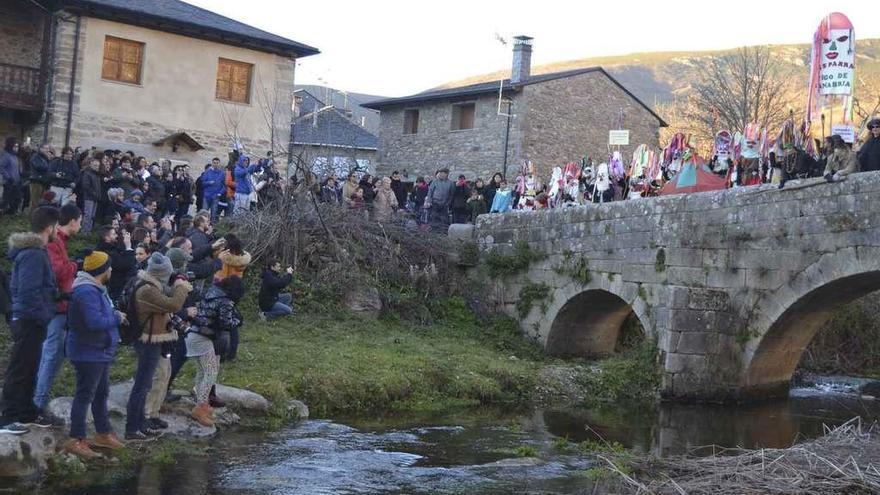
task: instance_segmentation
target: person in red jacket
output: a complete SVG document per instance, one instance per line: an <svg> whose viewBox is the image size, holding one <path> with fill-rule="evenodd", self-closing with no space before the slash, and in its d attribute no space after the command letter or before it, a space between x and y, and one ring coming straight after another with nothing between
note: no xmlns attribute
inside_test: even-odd
<svg viewBox="0 0 880 495"><path fill-rule="evenodd" d="M68 203L59 209L59 223L54 240L47 244L48 255L62 299L57 303L54 316L48 326L47 335L42 347L42 351L34 395L34 404L41 411L43 416L53 421L46 408L49 402L52 384L63 363L64 357L63 353L65 330L67 326L67 297L70 293L78 268L77 262L69 259L67 245L69 238L78 234L81 228L82 212L74 203Z"/></svg>

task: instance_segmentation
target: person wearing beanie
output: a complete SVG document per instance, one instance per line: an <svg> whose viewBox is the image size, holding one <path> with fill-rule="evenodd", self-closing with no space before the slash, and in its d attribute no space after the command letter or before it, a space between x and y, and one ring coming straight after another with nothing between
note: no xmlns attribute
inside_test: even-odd
<svg viewBox="0 0 880 495"><path fill-rule="evenodd" d="M75 394L71 407L69 440L63 444L64 450L87 460L100 456L91 447L113 450L125 448L113 431L109 418L108 408L109 386L109 368L113 361L120 341L119 325L125 318L124 314L114 309L106 287L112 271L110 255L100 251L92 251L83 259L83 270L78 272L73 284L69 302L68 323L65 341L65 351L75 370L76 382ZM90 407L92 412L96 434L92 440L86 440L86 417Z"/></svg>
<svg viewBox="0 0 880 495"><path fill-rule="evenodd" d="M173 342L164 342L158 363L153 378L151 387L146 397L145 422L148 429L155 430L162 430L168 428L168 423L160 418L160 409L166 398L171 380L174 361L179 360L182 354L184 361L186 352L182 332L186 330L179 327L185 327L188 307L192 307L195 313L195 301L189 301L196 296L196 291L191 291L187 297L183 308L177 312L171 318L173 328L172 333L176 332L177 340ZM173 276L185 275L188 256L181 248L170 248L165 255L170 262L173 269Z"/></svg>
<svg viewBox="0 0 880 495"><path fill-rule="evenodd" d="M138 273L138 281L133 296L138 318L138 324L142 330L141 337L133 344L138 358L134 381L127 405L126 439L135 441L144 440L156 434L155 430L149 428L145 421L145 406L148 393L152 385L154 375L159 364L163 349L163 343L172 342L177 339L177 334L170 325L171 315L181 310L187 296L192 289L192 285L183 278L176 277L172 285L168 286L174 270L170 260L160 253L153 253L148 260L147 269Z"/></svg>

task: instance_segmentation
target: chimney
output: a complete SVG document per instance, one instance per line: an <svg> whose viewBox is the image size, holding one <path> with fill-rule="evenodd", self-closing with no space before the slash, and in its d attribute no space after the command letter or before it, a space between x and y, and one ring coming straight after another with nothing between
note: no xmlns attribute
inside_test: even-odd
<svg viewBox="0 0 880 495"><path fill-rule="evenodd" d="M523 82L530 77L530 70L532 47L532 37L521 35L513 38L513 59L511 75L511 84L518 84Z"/></svg>

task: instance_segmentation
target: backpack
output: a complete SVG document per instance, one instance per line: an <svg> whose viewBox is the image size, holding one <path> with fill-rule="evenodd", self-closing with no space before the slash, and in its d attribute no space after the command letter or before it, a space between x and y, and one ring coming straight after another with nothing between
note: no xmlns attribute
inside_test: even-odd
<svg viewBox="0 0 880 495"><path fill-rule="evenodd" d="M134 277L126 282L119 300L119 306L126 316L126 321L120 324L119 328L120 338L122 345L131 345L141 337L143 326L139 324L136 303L136 291L148 283L136 277Z"/></svg>

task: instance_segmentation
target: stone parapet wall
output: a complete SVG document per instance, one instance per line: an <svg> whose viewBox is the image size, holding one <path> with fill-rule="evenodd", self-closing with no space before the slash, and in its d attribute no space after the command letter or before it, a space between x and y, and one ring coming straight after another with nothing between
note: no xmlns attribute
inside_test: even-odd
<svg viewBox="0 0 880 495"><path fill-rule="evenodd" d="M43 36L46 14L37 7L24 1L5 1L0 4L0 63L10 64L36 68L40 68L42 61L41 53L43 46Z"/></svg>
<svg viewBox="0 0 880 495"><path fill-rule="evenodd" d="M554 328L554 319L568 301L586 290L610 291L633 309L650 336L656 338L664 362L664 394L673 397L726 398L744 395L751 389L770 389L787 380L820 321L833 307L880 288L880 173L854 174L842 183L825 184L818 180L791 184L780 192L770 185L707 193L635 200L546 212L518 212L480 217L475 232L481 251L509 251L520 241L550 257L531 266L527 273L496 283L491 298L513 315L520 287L528 281L546 283L554 290L545 314L535 308L522 322L523 332L545 346L555 332L577 332L577 328ZM589 283L579 283L560 271L583 257L591 274ZM813 298L822 302L821 313L813 307L795 306ZM583 318L592 317L586 307Z"/></svg>
<svg viewBox="0 0 880 495"><path fill-rule="evenodd" d="M470 179L477 177L488 178L502 168L504 151L504 136L507 118L497 115L497 95L455 102L475 102L475 124L473 130L451 130L453 101L418 105L419 119L418 132L414 134L403 134L405 107L383 109L379 134L380 145L378 174L388 175L394 170L407 170L411 176L423 175L431 178L438 169L448 167L454 175L464 174ZM509 163L513 163L513 156L509 156Z"/></svg>
<svg viewBox="0 0 880 495"><path fill-rule="evenodd" d="M659 146L659 120L601 72L590 72L576 76L563 78L524 87L523 100L528 101L528 111L522 114L522 157L528 158L537 165L542 174L548 177L553 167L562 166L571 161L579 162L584 156L591 156L596 164L607 161L609 151L608 144L609 130L620 127L630 131L630 146L614 147L622 153L624 162L628 164L636 147L643 143L655 149Z"/></svg>

